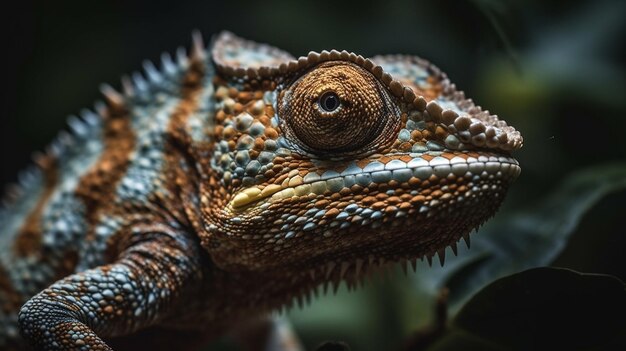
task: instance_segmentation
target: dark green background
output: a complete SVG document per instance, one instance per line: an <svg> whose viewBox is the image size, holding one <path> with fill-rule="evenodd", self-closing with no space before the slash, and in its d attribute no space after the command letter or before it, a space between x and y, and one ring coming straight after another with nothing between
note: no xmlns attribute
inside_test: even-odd
<svg viewBox="0 0 626 351"><path fill-rule="evenodd" d="M559 184L568 173L586 167L611 161L626 162L626 1L430 1L387 0L359 2L271 0L249 2L227 1L117 1L29 1L12 4L18 9L3 9L4 55L0 128L0 183L14 182L18 170L26 166L32 151L42 150L64 125L67 116L93 104L99 97L97 86L104 81L118 87L120 75L140 68L144 59L157 61L162 51L173 52L177 46L189 46L191 30L199 29L207 39L220 30L228 29L243 37L273 44L298 56L311 50L346 49L367 56L383 53L416 54L434 62L470 97L520 130L525 140L523 149L516 153L522 167L522 175L512 189L502 212L530 207ZM586 216L556 264L586 272L610 273L626 280L626 232L623 217L626 212L626 195L623 191L607 198Z"/></svg>

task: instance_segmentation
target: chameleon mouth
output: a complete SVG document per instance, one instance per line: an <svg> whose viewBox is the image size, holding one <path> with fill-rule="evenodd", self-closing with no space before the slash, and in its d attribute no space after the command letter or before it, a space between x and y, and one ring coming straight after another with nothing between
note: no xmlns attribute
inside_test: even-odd
<svg viewBox="0 0 626 351"><path fill-rule="evenodd" d="M408 154L409 157L391 158L385 163L378 161L373 161L361 167L356 163L352 163L342 171L328 170L320 174L313 172L302 177L296 172L292 175L288 176L279 184L271 184L264 186L256 186L244 189L232 198L227 207L235 212L241 212L262 201L276 202L285 199L313 194L320 195L337 192L344 188L349 188L354 185L368 186L374 183L379 184L387 184L393 181L404 183L419 182L435 176L439 178L453 177L486 177L493 176L504 179L514 180L519 174L521 170L517 161L513 158L496 154L460 153L442 153L436 156L432 154Z"/></svg>

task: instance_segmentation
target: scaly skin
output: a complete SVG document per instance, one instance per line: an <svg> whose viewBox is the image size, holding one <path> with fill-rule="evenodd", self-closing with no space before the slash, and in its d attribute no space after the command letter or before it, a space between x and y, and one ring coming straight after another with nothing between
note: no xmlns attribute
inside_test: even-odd
<svg viewBox="0 0 626 351"><path fill-rule="evenodd" d="M438 69L416 56L384 56L367 59L348 52L315 52L297 60L277 49L221 33L208 53L198 38L189 58L181 51L175 64L165 55L161 72L146 63L147 82L139 75L123 80L124 94L104 86L106 104L69 121L73 134L62 134L46 153L36 157L37 167L25 173L20 186L12 190L0 218L0 349L17 350L31 346L44 350L96 350L144 348L195 348L246 320L303 299L318 285L345 281L350 287L380 264L410 260L440 254L494 214L520 169L509 153L523 145L520 133L464 98Z"/></svg>

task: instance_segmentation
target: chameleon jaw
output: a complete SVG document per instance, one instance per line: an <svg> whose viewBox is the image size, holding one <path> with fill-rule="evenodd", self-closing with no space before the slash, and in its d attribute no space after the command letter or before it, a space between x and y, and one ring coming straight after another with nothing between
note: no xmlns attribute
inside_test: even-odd
<svg viewBox="0 0 626 351"><path fill-rule="evenodd" d="M311 194L321 195L329 191L336 192L353 184L366 186L370 183L386 183L392 180L405 182L412 178L427 179L432 175L443 177L450 175L458 177L467 176L467 174L480 175L483 171L491 174L502 173L505 178L515 179L519 174L520 170L518 162L511 157L499 156L484 156L473 157L466 155L462 157L456 156L447 158L440 156L432 157L428 160L423 158L424 155L416 155L412 160L405 162L398 159L382 164L378 162L371 162L362 168L351 165L340 173L330 170L319 175L315 173L310 173L303 178L298 175L285 179L282 184L270 184L266 186L255 186L244 189L235 195L228 204L227 208L235 212L242 212L254 204L270 198L275 201L283 199Z"/></svg>

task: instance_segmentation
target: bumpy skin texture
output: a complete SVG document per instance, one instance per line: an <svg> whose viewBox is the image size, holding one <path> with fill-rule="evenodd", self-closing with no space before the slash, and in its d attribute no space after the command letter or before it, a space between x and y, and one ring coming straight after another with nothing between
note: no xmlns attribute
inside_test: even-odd
<svg viewBox="0 0 626 351"><path fill-rule="evenodd" d="M414 56L384 56L367 59L349 52L325 51L296 59L281 50L221 33L207 52L198 38L189 57L179 50L176 62L165 54L161 71L146 63L147 80L138 74L124 81L124 94L105 86L103 90L107 103L70 120L71 134L63 133L46 153L36 157L37 166L24 173L20 185L11 189L0 214L0 349L86 350L131 349L139 345L155 349L194 348L253 317L307 298L316 286L343 281L353 288L362 276L384 264L432 256L455 243L494 214L521 168L509 153L523 145L519 132L466 99L437 68Z"/></svg>

